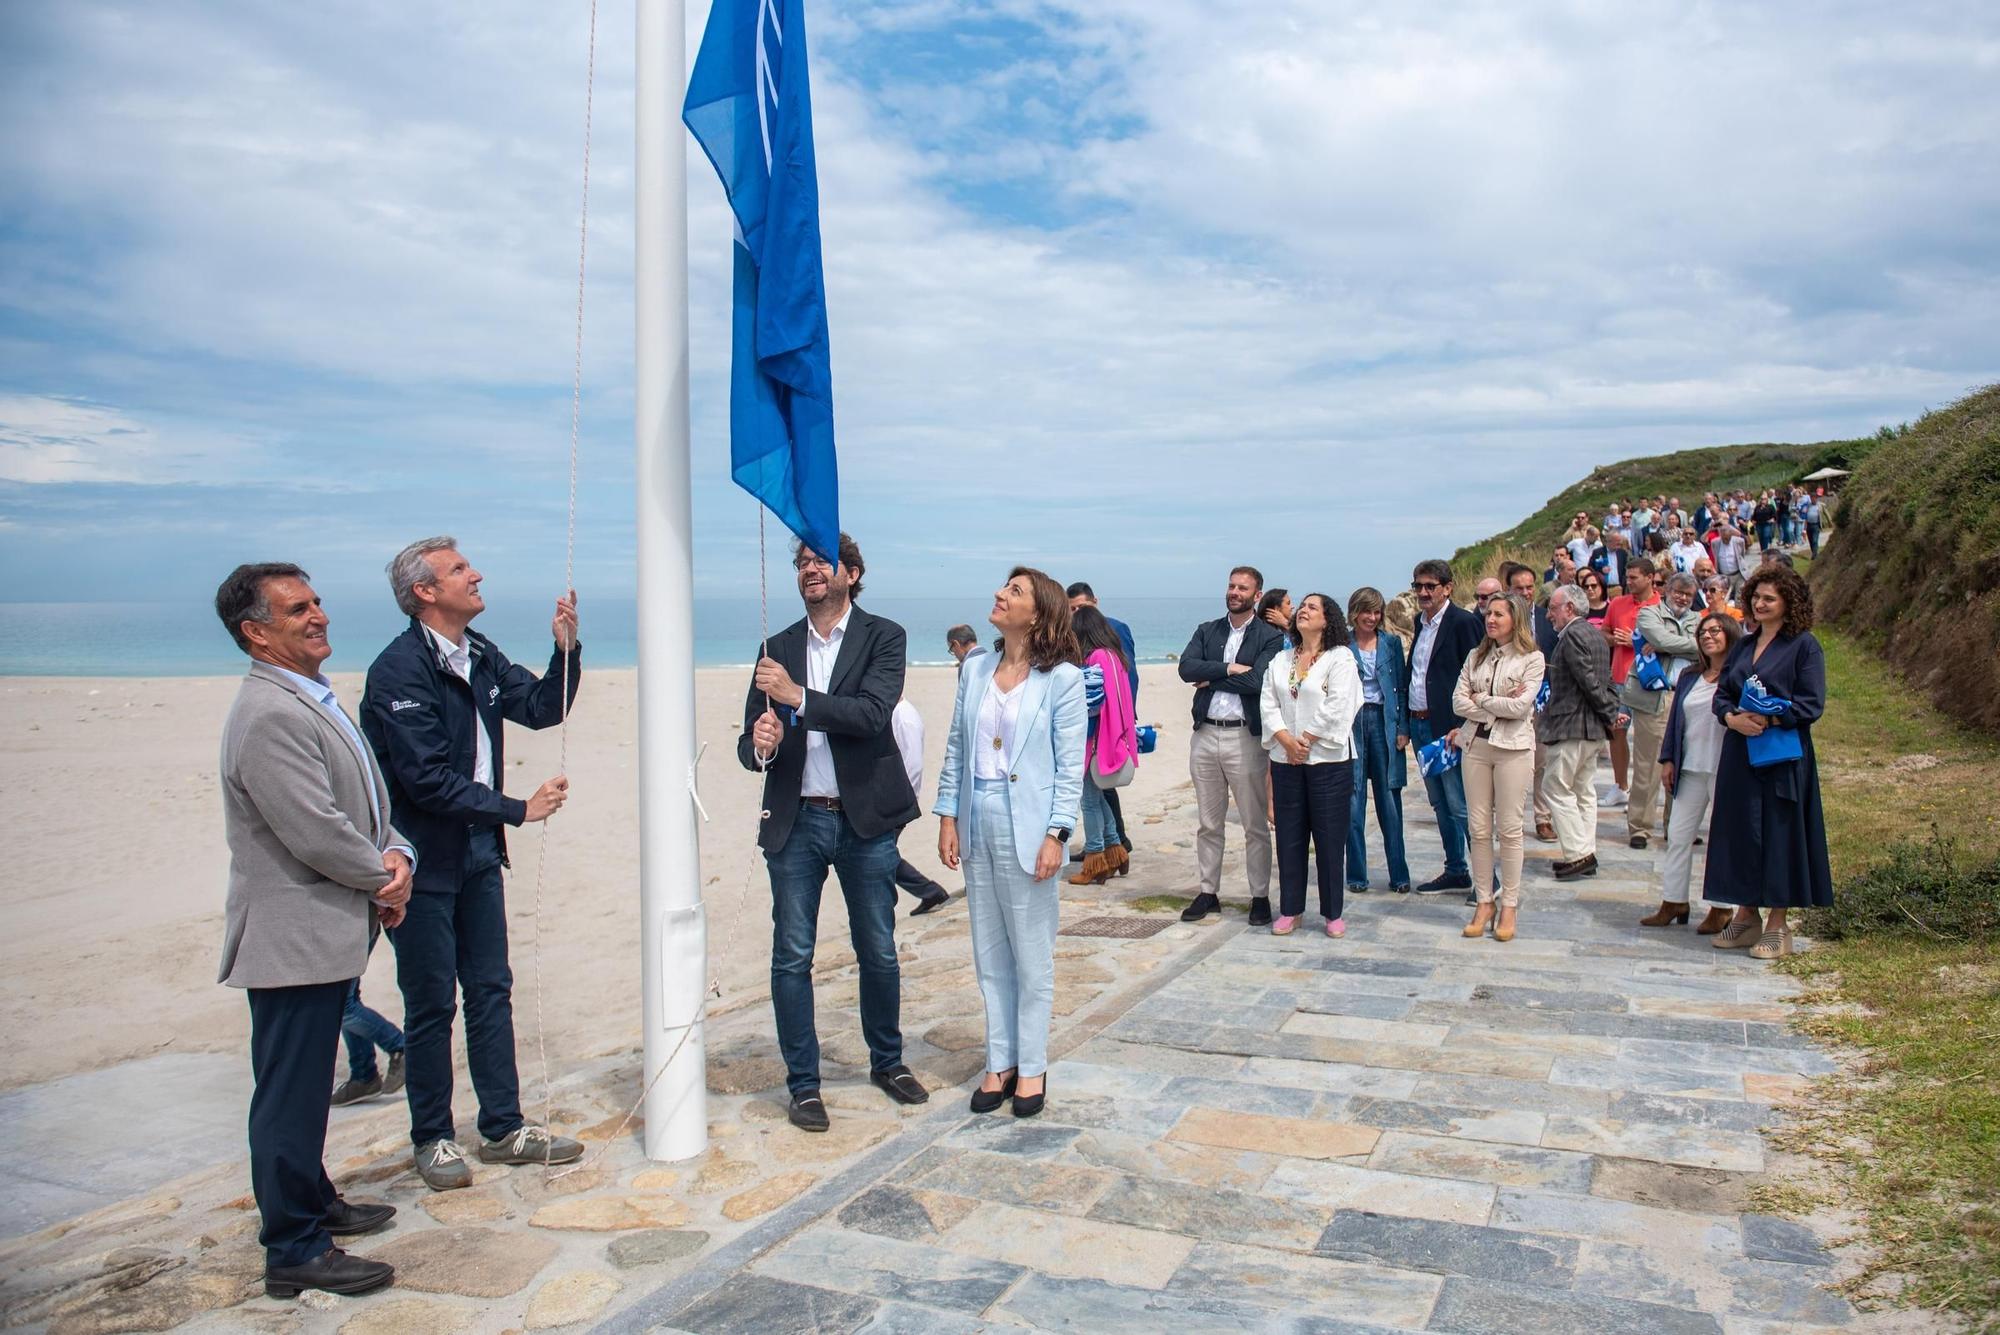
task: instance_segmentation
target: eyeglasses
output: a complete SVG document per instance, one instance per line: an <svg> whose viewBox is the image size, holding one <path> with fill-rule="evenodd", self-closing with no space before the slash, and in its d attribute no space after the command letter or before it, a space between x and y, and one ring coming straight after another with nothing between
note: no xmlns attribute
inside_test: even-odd
<svg viewBox="0 0 2000 1335"><path fill-rule="evenodd" d="M1411 586L1413 590L1418 592L1435 591L1446 586L1433 581L1414 581Z"/></svg>

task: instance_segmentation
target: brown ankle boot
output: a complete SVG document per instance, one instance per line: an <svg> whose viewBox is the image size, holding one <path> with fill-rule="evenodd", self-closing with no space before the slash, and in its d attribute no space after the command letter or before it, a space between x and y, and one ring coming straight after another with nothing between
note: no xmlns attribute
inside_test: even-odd
<svg viewBox="0 0 2000 1335"><path fill-rule="evenodd" d="M1109 880L1111 872L1105 853L1101 852L1087 853L1080 871L1068 879L1068 884L1080 886L1105 884Z"/></svg>
<svg viewBox="0 0 2000 1335"><path fill-rule="evenodd" d="M1130 856L1120 844L1109 844L1104 851L1109 872L1116 875L1125 875L1129 873Z"/></svg>
<svg viewBox="0 0 2000 1335"><path fill-rule="evenodd" d="M1698 934L1712 936L1721 932L1727 925L1732 915L1727 908L1711 907L1696 929Z"/></svg>
<svg viewBox="0 0 2000 1335"><path fill-rule="evenodd" d="M1639 920L1640 925L1648 927L1663 927L1676 924L1685 925L1689 920L1690 912L1688 904L1663 901L1657 911Z"/></svg>

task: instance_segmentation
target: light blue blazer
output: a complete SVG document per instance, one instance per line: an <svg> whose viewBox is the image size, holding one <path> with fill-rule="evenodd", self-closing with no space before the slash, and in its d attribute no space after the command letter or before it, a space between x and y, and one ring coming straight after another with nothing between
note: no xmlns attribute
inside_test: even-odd
<svg viewBox="0 0 2000 1335"><path fill-rule="evenodd" d="M1009 775L1014 850L1025 872L1033 876L1037 852L1051 827L1071 824L1080 805L1084 775L1088 714L1081 668L1061 663L1049 671L1030 670L1017 720L1016 753ZM1002 657L995 653L965 660L961 674L933 814L960 818L962 798L969 799L972 790L977 721L983 700Z"/></svg>

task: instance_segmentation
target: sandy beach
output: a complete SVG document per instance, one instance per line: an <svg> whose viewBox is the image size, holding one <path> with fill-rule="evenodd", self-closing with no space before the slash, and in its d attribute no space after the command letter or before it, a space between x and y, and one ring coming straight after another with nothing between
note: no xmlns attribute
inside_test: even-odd
<svg viewBox="0 0 2000 1335"><path fill-rule="evenodd" d="M0 781L24 844L22 861L0 892L8 930L0 952L6 1045L0 1091L164 1052L247 1053L248 1011L241 994L214 983L227 864L216 775L217 738L238 683L233 678L12 678L0 683ZM636 673L587 670L567 740L573 799L548 830L540 925L540 968L551 1065L620 1050L638 1033ZM720 1011L762 999L768 979L768 885L755 841L760 785L734 758L746 674L736 668L698 672L698 737L708 745L700 789L712 821L703 829L701 858ZM1185 689L1168 665L1143 670L1140 719L1162 723L1160 749L1141 769L1125 803L1136 824L1170 788L1186 786ZM536 1006L536 871L544 837L539 826L509 832L513 870L508 882L519 1041L528 1065ZM914 668L906 692L926 720L926 808L933 791L957 677L950 668ZM523 795L556 770L560 737L509 727L507 788ZM377 948L362 988L369 1005L400 1021L393 952ZM928 817L906 833L902 852L957 893L961 882L935 859L935 822ZM823 907L821 943L845 944L844 906L831 889ZM1185 866L1148 868L1150 889L1193 880L1192 854L1172 854ZM344 674L333 681L350 708L358 703L362 679Z"/></svg>

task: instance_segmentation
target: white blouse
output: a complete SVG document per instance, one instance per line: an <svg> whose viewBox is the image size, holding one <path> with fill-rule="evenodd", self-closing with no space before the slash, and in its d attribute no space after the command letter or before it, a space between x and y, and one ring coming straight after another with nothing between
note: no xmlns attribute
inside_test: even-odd
<svg viewBox="0 0 2000 1335"><path fill-rule="evenodd" d="M1704 679L1696 680L1683 702L1682 772L1711 774L1716 772L1726 727L1713 714L1712 703L1718 684Z"/></svg>
<svg viewBox="0 0 2000 1335"><path fill-rule="evenodd" d="M1266 672L1260 702L1264 744L1274 763L1290 764L1287 754L1275 737L1281 729L1299 737L1309 732L1315 739L1308 753L1308 764L1343 762L1351 758L1351 733L1362 702L1361 680L1355 658L1344 646L1322 653L1307 672L1294 697L1290 681L1294 652L1289 646L1273 659Z"/></svg>
<svg viewBox="0 0 2000 1335"><path fill-rule="evenodd" d="M1011 690L1003 691L991 681L982 699L976 722L973 762L973 779L978 780L1003 780L1008 777L1011 760L1016 752L1016 730L1026 677Z"/></svg>

